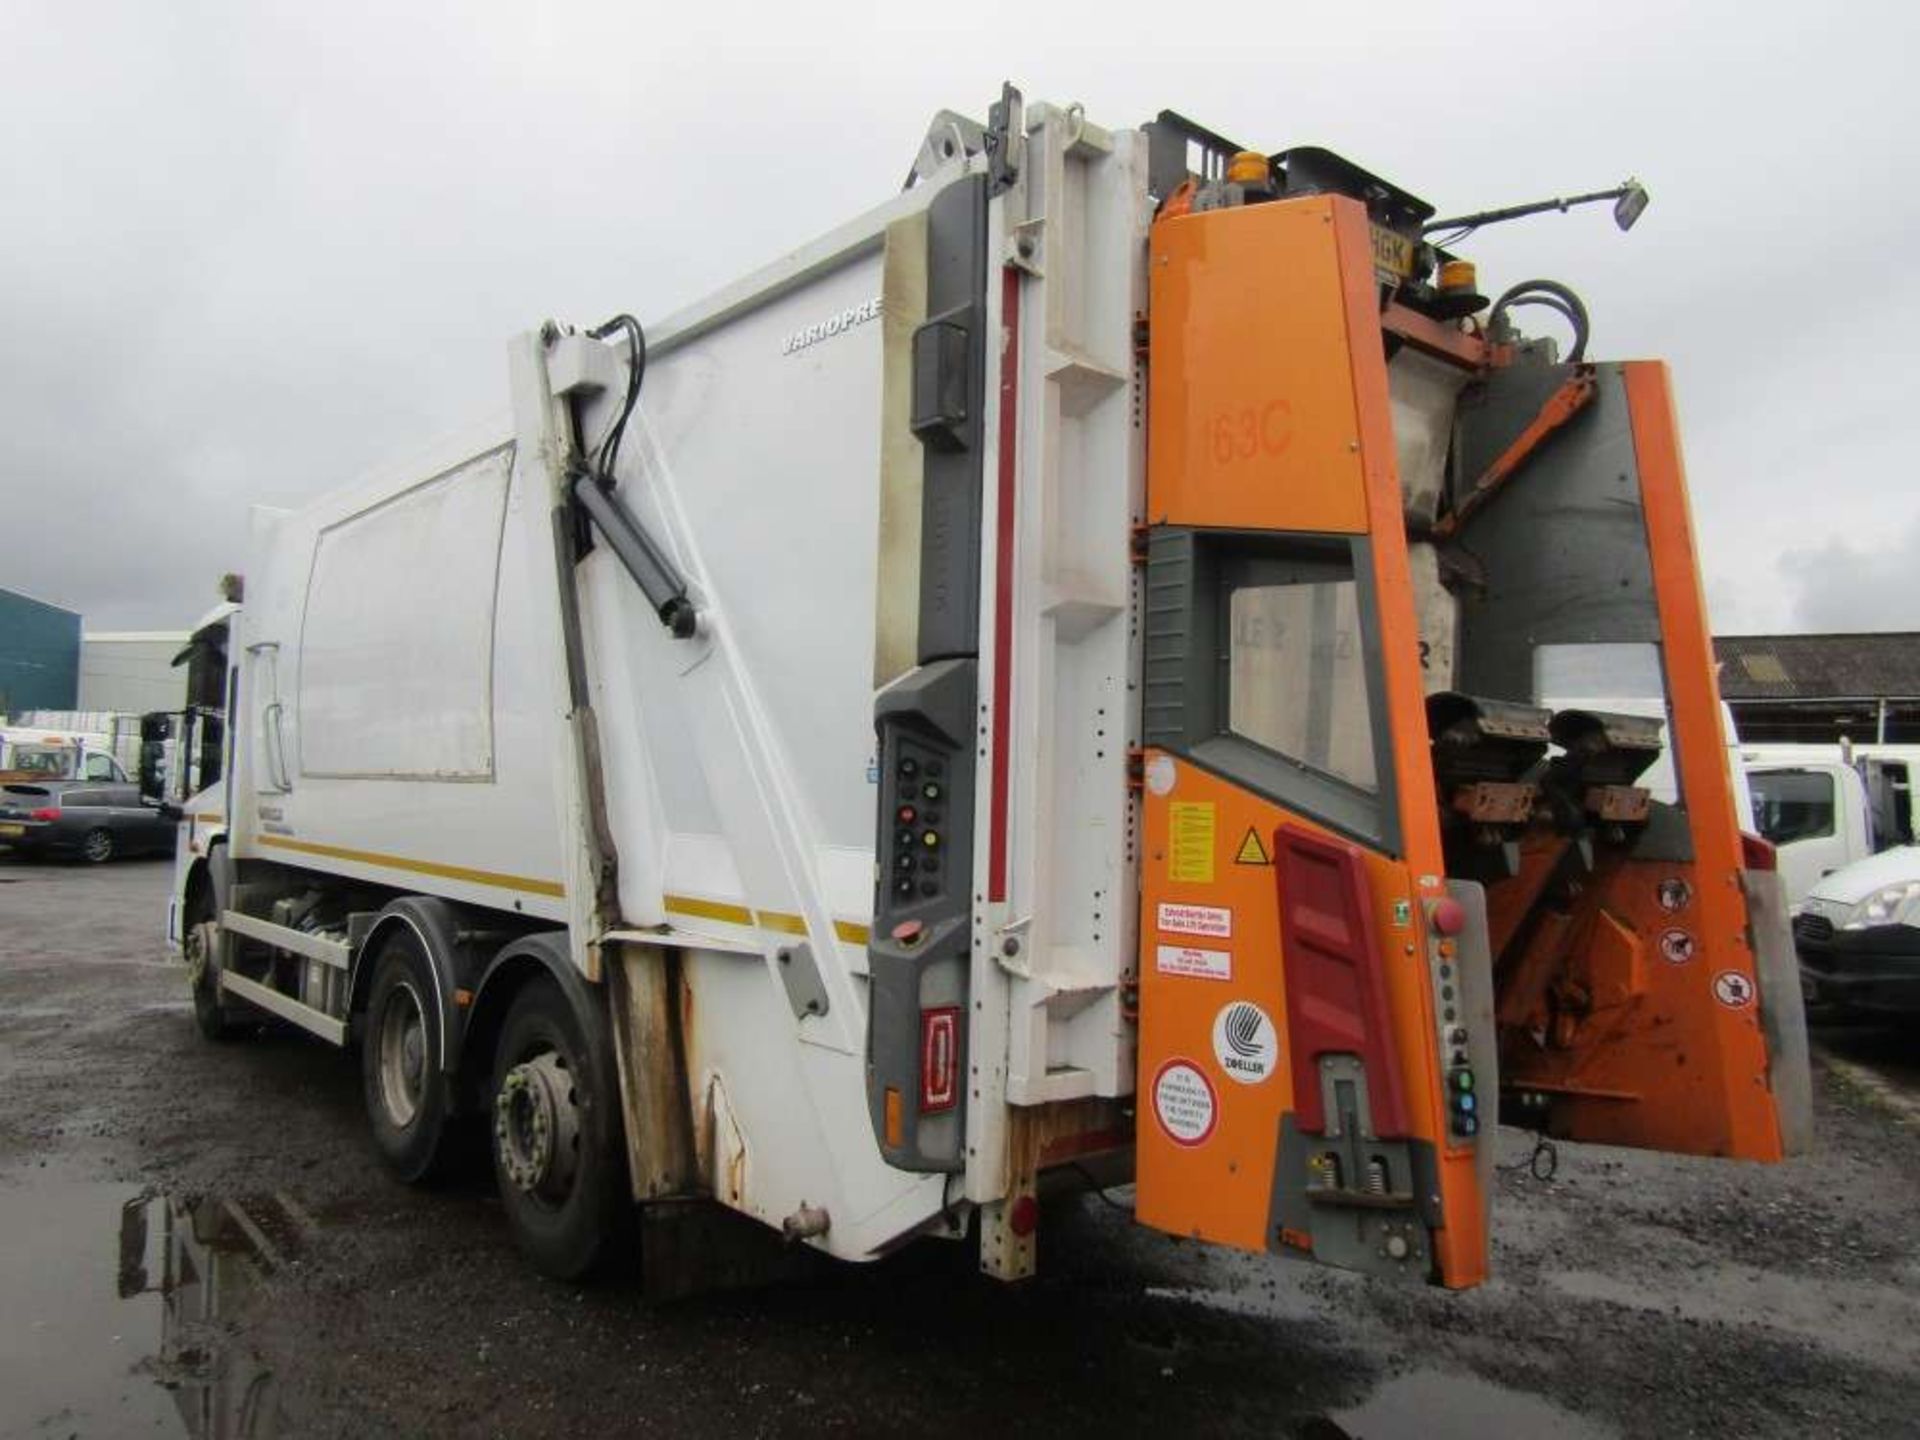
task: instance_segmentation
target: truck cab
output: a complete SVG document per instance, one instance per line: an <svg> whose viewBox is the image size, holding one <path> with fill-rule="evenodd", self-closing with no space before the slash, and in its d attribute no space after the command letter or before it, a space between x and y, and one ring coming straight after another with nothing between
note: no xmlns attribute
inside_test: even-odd
<svg viewBox="0 0 1920 1440"><path fill-rule="evenodd" d="M175 881L168 905L166 939L175 948L184 946L192 921L184 917L209 913L213 903L211 859L226 830L225 784L228 765L227 711L230 680L228 642L241 608L236 601L227 599L200 618L173 664L185 670L185 703L180 710L152 712L142 716L139 776L142 799L179 820Z"/></svg>
<svg viewBox="0 0 1920 1440"><path fill-rule="evenodd" d="M1790 908L1796 914L1810 891L1825 876L1892 847L1913 844L1910 769L1920 754L1914 747L1841 744L1743 746L1740 751L1757 833L1774 845Z"/></svg>

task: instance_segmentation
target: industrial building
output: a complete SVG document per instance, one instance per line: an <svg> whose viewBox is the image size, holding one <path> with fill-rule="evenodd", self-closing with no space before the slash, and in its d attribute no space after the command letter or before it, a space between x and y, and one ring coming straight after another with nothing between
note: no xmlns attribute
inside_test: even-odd
<svg viewBox="0 0 1920 1440"><path fill-rule="evenodd" d="M173 668L173 660L188 643L188 631L133 631L125 632L86 632L82 638L78 686L78 710L130 714L180 709L185 702L185 670Z"/></svg>
<svg viewBox="0 0 1920 1440"><path fill-rule="evenodd" d="M1720 636L1714 640L1722 698L1731 706L1740 737L1746 741L1832 743L1844 738L1859 742L1920 742L1920 632L1898 632Z"/></svg>
<svg viewBox="0 0 1920 1440"><path fill-rule="evenodd" d="M27 710L73 710L78 706L82 623L80 613L16 592L0 588L0 715Z"/></svg>

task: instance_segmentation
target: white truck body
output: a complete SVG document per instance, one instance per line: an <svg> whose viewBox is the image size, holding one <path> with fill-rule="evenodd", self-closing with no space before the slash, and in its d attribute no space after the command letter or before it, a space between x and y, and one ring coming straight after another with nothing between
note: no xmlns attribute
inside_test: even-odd
<svg viewBox="0 0 1920 1440"><path fill-rule="evenodd" d="M622 496L686 573L703 618L694 639L672 638L604 545L580 565L579 603L610 837L618 856L617 919L598 914L563 652L551 516L553 398L582 336L552 350L532 334L514 348L514 414L411 465L375 474L295 513L254 511L246 604L232 623L239 712L226 837L232 859L277 861L566 925L579 971L596 982L636 944L678 952L690 990L686 1040L700 1170L716 1198L774 1225L808 1205L832 1214L821 1248L863 1259L932 1224L957 1200L992 1201L1007 1194L1006 1104L1128 1095L1133 1080L1119 987L1133 950L1127 785L1130 558L1142 453L1129 328L1140 290L1147 209L1139 138L1030 110L1030 192L992 201L988 253L1015 255L1014 219L1047 241L1047 269L1023 289L1017 398L1027 474L1019 512L984 521L1019 536L1020 573L999 575L985 554L982 595L1009 594L1014 655L980 659L1020 667L1012 713L980 716L980 749L1008 748L1013 792L1004 889L988 901L987 848L979 847L980 927L995 939L976 959L976 1044L998 1029L1007 1062L976 1066L965 1176L915 1175L883 1164L869 1121L864 1059L866 951L875 877L874 694L912 665L913 545L917 538L917 443L904 426L909 338L924 315L924 213L931 197L975 156L698 307L649 329L646 387L623 453ZM779 958L803 941L818 974L815 1010L797 1004ZM612 422L617 387L582 406L587 434ZM973 822L983 835L991 822L982 785Z"/></svg>

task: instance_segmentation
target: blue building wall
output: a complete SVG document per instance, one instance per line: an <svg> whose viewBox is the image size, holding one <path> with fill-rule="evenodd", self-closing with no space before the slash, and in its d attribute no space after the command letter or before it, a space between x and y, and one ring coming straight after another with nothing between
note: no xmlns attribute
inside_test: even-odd
<svg viewBox="0 0 1920 1440"><path fill-rule="evenodd" d="M82 617L77 613L0 588L0 714L34 709L67 710L76 709L82 632Z"/></svg>

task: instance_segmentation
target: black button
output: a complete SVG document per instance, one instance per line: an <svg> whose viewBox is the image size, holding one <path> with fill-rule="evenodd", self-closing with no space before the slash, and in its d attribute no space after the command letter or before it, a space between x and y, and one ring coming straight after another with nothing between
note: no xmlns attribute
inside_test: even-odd
<svg viewBox="0 0 1920 1440"><path fill-rule="evenodd" d="M912 831L903 829L896 833L896 843L901 846L909 846L913 843L914 835Z"/></svg>
<svg viewBox="0 0 1920 1440"><path fill-rule="evenodd" d="M936 882L928 880L921 883L920 892L923 896L932 897L939 894L939 886Z"/></svg>
<svg viewBox="0 0 1920 1440"><path fill-rule="evenodd" d="M921 787L921 795L926 801L933 802L942 798L943 792L942 786L937 783L929 781Z"/></svg>
<svg viewBox="0 0 1920 1440"><path fill-rule="evenodd" d="M919 770L917 762L911 757L903 757L898 764L898 774L904 778L910 778L916 775Z"/></svg>
<svg viewBox="0 0 1920 1440"><path fill-rule="evenodd" d="M910 870L913 865L913 856L910 852L899 855L896 862L898 868L905 870Z"/></svg>
<svg viewBox="0 0 1920 1440"><path fill-rule="evenodd" d="M938 870L940 862L938 855L928 854L923 857L921 864L922 869L930 872Z"/></svg>

